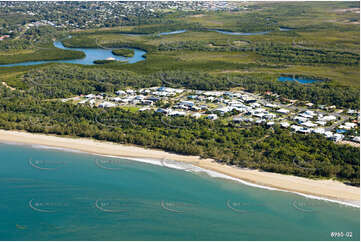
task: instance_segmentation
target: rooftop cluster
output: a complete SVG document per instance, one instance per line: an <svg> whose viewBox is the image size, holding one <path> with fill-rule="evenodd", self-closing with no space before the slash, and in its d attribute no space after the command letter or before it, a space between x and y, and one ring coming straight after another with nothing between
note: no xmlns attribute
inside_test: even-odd
<svg viewBox="0 0 361 242"><path fill-rule="evenodd" d="M47 2L11 2L0 2L0 14L9 16L9 19L13 19L12 16L16 16L19 21L14 26L13 22L9 23L5 20L0 28L0 32L15 34L22 31L24 26L32 25L37 26L48 25L64 29L84 29L104 27L110 27L140 24L153 18L158 19L173 10L189 12L190 11L209 11L232 10L243 9L245 4L240 2L195 2L191 1L171 2L156 1L132 2L121 1L97 2Z"/></svg>
<svg viewBox="0 0 361 242"><path fill-rule="evenodd" d="M360 112L357 110L346 110L338 109L334 106L314 105L308 102L302 102L295 100L286 100L271 101L267 99L268 93L264 96L258 95L243 91L208 91L184 89L164 87L154 87L135 90L131 89L119 90L112 94L104 93L87 95L63 100L67 101L71 100L75 103L81 105L85 104L100 108L124 107L131 108L137 111L151 111L164 114L171 117L178 116L189 116L193 118L206 118L212 120L223 119L231 123L246 127L252 125L265 125L271 128L275 125L303 134L316 133L334 141L346 140L359 143L359 132Z"/></svg>

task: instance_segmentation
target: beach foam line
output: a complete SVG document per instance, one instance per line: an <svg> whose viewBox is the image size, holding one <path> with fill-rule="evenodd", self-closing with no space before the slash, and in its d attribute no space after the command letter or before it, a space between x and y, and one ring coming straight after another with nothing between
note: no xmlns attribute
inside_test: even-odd
<svg viewBox="0 0 361 242"><path fill-rule="evenodd" d="M298 192L281 189L257 184L245 181L241 179L226 175L216 171L206 169L195 165L190 163L182 162L168 159L167 161L173 161L173 166L164 166L164 161L162 164L162 160L158 159L148 158L138 158L119 156L107 155L89 152L80 151L75 149L65 148L61 148L52 146L42 145L26 144L19 142L0 142L1 143L13 145L20 145L29 146L33 148L42 149L47 149L63 151L67 152L71 152L94 155L104 157L130 160L169 168L174 169L182 170L188 172L201 173L205 173L209 176L215 178L219 178L228 180L232 180L243 184L248 186L274 191L278 191L290 193L305 197L311 199L320 200L357 208L360 208L360 204L356 201L353 202L349 201L344 201L332 199L311 195L306 194ZM181 164L185 164L192 169L186 168ZM175 166L174 164L179 164Z"/></svg>
<svg viewBox="0 0 361 242"><path fill-rule="evenodd" d="M184 169L183 165L175 166L166 166L166 167L180 170L183 170L187 172L193 172L197 173L202 172L213 178L219 178L228 180L232 180L243 184L249 186L267 190L285 192L294 194L311 199L320 200L340 204L346 206L354 207L356 208L360 208L360 204L358 202L344 201L336 200L307 194L275 188L267 186L257 184L245 181L241 179L230 176L211 170L199 167L195 165L177 161L172 160L172 162L181 164L183 163L189 166L193 166L195 168L194 170ZM165 167L162 163L161 160L153 159L149 158L132 158L117 156L113 156L107 155L95 154L100 156L112 158L117 158L130 160L156 165Z"/></svg>
<svg viewBox="0 0 361 242"><path fill-rule="evenodd" d="M89 152L85 152L81 151L75 149L65 148L50 146L42 145L33 144L31 145L30 146L37 149L46 149L55 150L71 152L78 153L83 153L85 154Z"/></svg>

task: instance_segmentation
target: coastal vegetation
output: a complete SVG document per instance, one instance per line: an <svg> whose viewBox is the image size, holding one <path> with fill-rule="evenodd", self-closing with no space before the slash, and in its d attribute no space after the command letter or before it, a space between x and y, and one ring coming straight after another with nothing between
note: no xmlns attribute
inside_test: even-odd
<svg viewBox="0 0 361 242"><path fill-rule="evenodd" d="M128 57L132 57L134 55L134 51L129 49L115 49L117 50L112 50L112 52L114 55Z"/></svg>
<svg viewBox="0 0 361 242"><path fill-rule="evenodd" d="M107 64L116 62L116 60L96 60L95 59L94 64Z"/></svg>
<svg viewBox="0 0 361 242"><path fill-rule="evenodd" d="M0 65L15 63L27 62L34 61L44 61L57 60L61 60L80 59L85 57L85 54L83 52L77 51L62 50L54 47L50 47L49 49L29 50L10 52L4 53L0 53Z"/></svg>
<svg viewBox="0 0 361 242"><path fill-rule="evenodd" d="M300 135L278 127L270 128L260 125L248 127L236 127L232 123L219 120L213 121L183 117L173 118L174 126L165 126L160 114L149 112L135 112L122 108L99 109L60 102L58 98L67 98L94 93L112 93L120 89L158 86L179 87L201 90L244 90L255 94L273 93L283 99L298 99L318 105L335 105L340 108L359 109L360 82L359 77L360 60L359 17L353 10L340 12L340 10L359 7L359 3L258 3L232 11L174 11L152 14L146 11L135 17L129 16L125 17L87 25L87 17L80 13L73 16L63 16L69 23L68 27L60 30L50 27L26 28L30 22L25 17L22 29L16 29L20 22L12 15L4 21L3 27L13 31L9 38L0 42L0 64L16 63L29 61L78 59L85 57L83 52L55 48L52 42L60 36L73 36L61 41L67 47L104 48L117 48L111 52L116 55L132 56L134 52L123 48L139 48L147 51L147 60L132 64L106 60L97 60L95 65L79 65L54 63L34 66L0 67L0 79L15 90L1 86L0 91L0 128L24 130L31 132L84 137L161 149L182 154L197 155L231 165L314 178L334 178L355 185L359 185L359 148L336 144L316 134ZM311 84L277 81L280 76L297 76L319 80ZM249 33L269 31L263 34L251 35L232 35L216 32L216 30ZM184 33L161 35L159 33L186 29ZM73 28L77 21L89 27ZM118 120L111 125L98 120ZM81 8L91 7L85 3Z"/></svg>

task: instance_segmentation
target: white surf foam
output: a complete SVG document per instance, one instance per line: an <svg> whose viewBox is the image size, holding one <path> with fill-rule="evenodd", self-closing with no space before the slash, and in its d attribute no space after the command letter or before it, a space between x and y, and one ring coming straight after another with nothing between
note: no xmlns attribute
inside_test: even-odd
<svg viewBox="0 0 361 242"><path fill-rule="evenodd" d="M262 189L265 189L273 191L278 191L291 193L311 199L320 200L340 204L345 206L349 206L353 207L360 208L360 204L357 202L343 201L325 198L291 191L275 188L267 186L260 185L245 181L241 179L236 178L214 171L205 169L191 164L181 162L173 161L170 164L169 160L163 162L160 160L144 158L143 159L123 157L107 156L108 157L119 158L137 161L170 168L182 170L187 171L185 172L205 173L211 177L224 179L231 180L241 183L245 185Z"/></svg>
<svg viewBox="0 0 361 242"><path fill-rule="evenodd" d="M86 153L88 152L84 152L77 150L68 148L54 147L52 146L40 145L33 144L29 146L31 146L31 147L39 149L45 149L56 150L69 152L82 153Z"/></svg>

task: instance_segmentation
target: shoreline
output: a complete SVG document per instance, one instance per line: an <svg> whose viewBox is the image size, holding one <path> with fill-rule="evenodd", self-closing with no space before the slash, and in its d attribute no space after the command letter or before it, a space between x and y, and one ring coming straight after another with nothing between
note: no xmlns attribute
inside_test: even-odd
<svg viewBox="0 0 361 242"><path fill-rule="evenodd" d="M346 185L338 181L330 180L314 180L306 178L294 176L236 167L226 165L218 163L211 159L202 159L197 156L188 156L175 154L160 150L143 148L138 146L121 144L87 138L63 137L52 135L30 133L21 131L12 131L0 130L0 142L9 144L13 143L18 144L32 145L35 148L53 148L66 151L78 151L95 155L123 158L164 166L167 161L175 161L199 168L201 172L205 172L212 176L208 171L216 175L215 177L223 178L237 181L247 185L271 190L275 190L293 193L314 199L320 199L332 202L337 202L347 206L360 207L360 188ZM171 168L178 168L169 166Z"/></svg>

